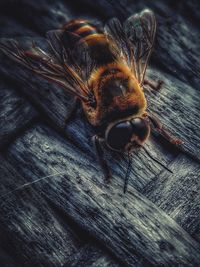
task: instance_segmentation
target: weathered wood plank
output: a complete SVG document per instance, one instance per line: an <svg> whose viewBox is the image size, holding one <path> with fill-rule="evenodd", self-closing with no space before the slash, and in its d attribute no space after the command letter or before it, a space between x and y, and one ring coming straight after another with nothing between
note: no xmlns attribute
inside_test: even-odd
<svg viewBox="0 0 200 267"><path fill-rule="evenodd" d="M144 195L167 213L172 218L177 222L188 232L193 236L197 230L199 226L200 216L200 197L199 193L200 189L200 167L199 163L196 163L190 159L182 155L170 165L171 170L175 173L171 174L164 172L155 180L150 182L146 187L143 192Z"/></svg>
<svg viewBox="0 0 200 267"><path fill-rule="evenodd" d="M163 123L166 128L173 134L180 138L185 143L179 148L181 149L199 161L200 161L200 147L199 114L200 110L199 105L199 94L197 90L183 82L177 79L170 75L161 73L158 69L152 70L148 72L150 78L154 79L158 77L164 81L164 85L161 91L155 95L153 94L148 94L149 102L149 110L155 114L157 114L157 116Z"/></svg>
<svg viewBox="0 0 200 267"><path fill-rule="evenodd" d="M47 115L49 121L52 122L61 129L66 125L65 120L67 116L68 118L68 113L70 113L75 102L74 98L65 92L63 89L53 85L37 77L30 72L29 71L25 71L10 60L5 57L1 52L0 55L0 72L4 76L6 73L6 79L10 78L19 87L15 89L21 92L20 93L25 95L30 102L39 112L41 116L45 118ZM10 65L16 66L16 68L11 68Z"/></svg>
<svg viewBox="0 0 200 267"><path fill-rule="evenodd" d="M15 188L19 185L23 184L27 182L27 177L24 178L18 174L8 162L4 158L0 157L0 214L0 246L4 251L12 254L12 259L17 262L20 266L62 266L66 261L70 255L77 252L77 249L80 243L78 236L72 231L66 222L61 222L59 217L56 216L44 199L40 196L40 192L35 191L34 188L29 187L29 189L24 191L19 191L14 194L7 195L6 192ZM29 164L26 160L27 166Z"/></svg>
<svg viewBox="0 0 200 267"><path fill-rule="evenodd" d="M10 147L8 154L9 161L18 166L19 171L26 176L29 181L36 179L39 177L62 172L65 174L56 175L53 179L37 183L37 189L48 202L58 208L63 210L64 213L77 223L106 247L127 266L149 266L153 265L168 266L182 265L183 266L194 266L200 264L200 253L197 245L184 230L151 202L135 190L131 188L125 196L122 192L122 185L120 181L116 181L109 187L102 183L98 176L95 165L90 157L86 154L82 153L70 143L51 131L46 127L38 126L27 133ZM26 160L29 157L29 163L27 167Z"/></svg>
<svg viewBox="0 0 200 267"><path fill-rule="evenodd" d="M97 267L101 266L106 267L119 267L120 265L115 262L107 255L106 256L106 252L101 250L95 246L90 244L83 246L78 252L70 257L63 267L78 267L82 266L93 267Z"/></svg>
<svg viewBox="0 0 200 267"><path fill-rule="evenodd" d="M171 74L178 79L189 85L193 87L198 91L199 91L200 64L198 60L200 52L199 51L199 44L198 39L199 31L198 27L199 23L195 19L195 15L187 16L191 12L194 14L197 3L197 1L190 1L191 3L188 2L184 5L177 3L177 6L173 7L170 13L164 15L167 18L162 21L158 27L157 46L155 47L155 51L153 59L155 64L160 68Z"/></svg>
<svg viewBox="0 0 200 267"><path fill-rule="evenodd" d="M185 143L178 148L187 154L199 161L200 159L199 155L200 149L199 118L199 98L197 90L190 86L176 79L170 75L166 74L163 77L162 73L157 70L148 71L150 77L154 79L156 77L162 79L164 83L163 89L157 94L152 93L148 93L149 105L149 111L154 113L160 119L164 126L172 133L176 136L180 138Z"/></svg>
<svg viewBox="0 0 200 267"><path fill-rule="evenodd" d="M22 129L26 128L26 126L31 124L37 117L37 113L36 111L23 97L19 96L13 88L13 85L6 82L6 83L2 81L0 83L0 148L1 148L7 144L11 139L16 137L17 133L18 135ZM16 85L15 88L16 90Z"/></svg>

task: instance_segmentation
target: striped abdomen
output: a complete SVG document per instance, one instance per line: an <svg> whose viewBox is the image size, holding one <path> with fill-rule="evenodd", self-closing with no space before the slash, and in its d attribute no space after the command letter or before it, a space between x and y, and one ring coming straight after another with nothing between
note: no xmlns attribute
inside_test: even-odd
<svg viewBox="0 0 200 267"><path fill-rule="evenodd" d="M75 40L81 43L82 42L86 42L90 49L91 55L94 60L95 60L96 64L97 65L101 66L106 64L111 63L115 60L115 57L110 48L106 37L104 33L94 25L89 22L85 20L73 20L66 24L63 28L65 31L70 32L74 34Z"/></svg>

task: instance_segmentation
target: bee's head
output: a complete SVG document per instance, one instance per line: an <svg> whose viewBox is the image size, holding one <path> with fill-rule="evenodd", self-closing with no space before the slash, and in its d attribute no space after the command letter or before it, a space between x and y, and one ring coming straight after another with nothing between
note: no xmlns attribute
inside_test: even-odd
<svg viewBox="0 0 200 267"><path fill-rule="evenodd" d="M133 148L144 143L147 138L148 138L150 131L150 127L149 122L146 118L137 117L129 120L120 121L112 124L108 126L106 130L105 135L106 144L107 144L110 149L117 151L125 151L130 148Z"/></svg>

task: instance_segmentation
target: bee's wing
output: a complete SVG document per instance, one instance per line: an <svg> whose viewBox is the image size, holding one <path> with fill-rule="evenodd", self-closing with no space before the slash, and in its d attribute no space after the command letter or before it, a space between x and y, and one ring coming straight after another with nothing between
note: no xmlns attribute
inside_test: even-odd
<svg viewBox="0 0 200 267"><path fill-rule="evenodd" d="M153 47L155 37L156 29L156 19L154 14L153 11L149 10L150 9L146 9L139 13L131 16L125 21L124 25L124 29L127 37L133 50L135 65L135 69L137 76L138 79L141 85L143 84L145 74L147 66Z"/></svg>
<svg viewBox="0 0 200 267"><path fill-rule="evenodd" d="M42 43L40 38L32 39L34 38L19 38L18 40L10 39L6 39L2 38L0 41L0 50L1 50L12 59L19 63L40 76L61 86L67 91L71 93L79 98L84 101L88 101L88 90L84 88L86 87L82 80L73 69L68 66L64 69L63 65L68 63L63 59L63 64L60 63L52 52L48 44L43 47L46 39L42 38Z"/></svg>
<svg viewBox="0 0 200 267"><path fill-rule="evenodd" d="M123 26L118 19L114 18L108 21L105 27L105 31L108 37L114 42L115 42L120 52L124 57L128 64L132 69L141 85L143 84L145 74L149 58L152 51L155 36L156 28L156 21L154 13L150 9L146 9L140 13L132 15L125 21Z"/></svg>
<svg viewBox="0 0 200 267"><path fill-rule="evenodd" d="M126 34L120 21L116 18L111 18L106 24L104 28L104 30L112 50L117 56L118 57L122 58L127 62L129 66L132 64L132 52L131 47L127 38Z"/></svg>
<svg viewBox="0 0 200 267"><path fill-rule="evenodd" d="M81 41L81 37L77 34L61 29L59 30L53 30L46 33L46 35L55 54L57 59L60 63L62 66L64 62L64 65L66 69L68 65L69 66L81 77L83 82L87 82L88 79L92 70L94 69L96 65L94 61L91 57L90 54L90 50L86 42ZM91 91L87 86L86 88L87 92L90 96L91 95Z"/></svg>

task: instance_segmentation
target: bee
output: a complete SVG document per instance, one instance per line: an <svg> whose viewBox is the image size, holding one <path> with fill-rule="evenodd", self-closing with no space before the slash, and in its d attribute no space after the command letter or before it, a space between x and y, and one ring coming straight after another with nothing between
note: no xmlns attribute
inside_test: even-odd
<svg viewBox="0 0 200 267"><path fill-rule="evenodd" d="M147 107L147 103L144 92L146 83L153 89L158 90L161 86L161 81L156 84L145 79L146 70L153 47L156 30L156 20L153 11L146 9L141 12L130 16L123 24L116 18L110 19L105 25L103 29L99 28L87 20L79 19L72 20L59 29L47 32L46 36L51 48L51 52L47 52L34 42L31 43L30 48L23 49L18 42L13 40L1 42L0 47L5 53L30 70L48 80L58 84L80 101L84 112L89 123L97 129L97 134L92 138L98 159L104 173L107 178L111 175L107 164L104 158L104 146L114 151L126 153L134 150L143 146L150 134L151 127L155 127L156 131L171 143L177 145L182 143L180 140L175 138L165 130L160 122L151 114L146 111Z"/></svg>

